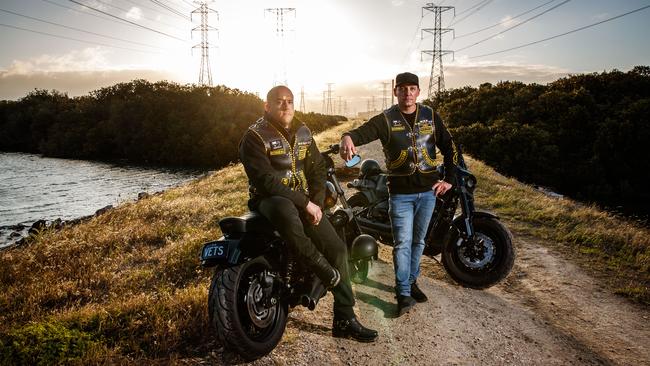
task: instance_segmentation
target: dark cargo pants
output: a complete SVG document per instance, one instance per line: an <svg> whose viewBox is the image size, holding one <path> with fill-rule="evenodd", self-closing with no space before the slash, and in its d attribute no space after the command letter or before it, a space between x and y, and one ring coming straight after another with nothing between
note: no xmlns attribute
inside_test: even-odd
<svg viewBox="0 0 650 366"><path fill-rule="evenodd" d="M341 278L340 283L332 291L334 298L334 316L338 319L349 319L354 316L353 307L355 303L351 285L348 264L348 256L346 244L340 239L335 230L325 215L317 226L302 220L300 215L304 215L290 200L279 196L271 196L261 200L257 206L250 209L255 209L272 223L294 252L304 259L315 258L319 252L323 254L330 264L340 271Z"/></svg>

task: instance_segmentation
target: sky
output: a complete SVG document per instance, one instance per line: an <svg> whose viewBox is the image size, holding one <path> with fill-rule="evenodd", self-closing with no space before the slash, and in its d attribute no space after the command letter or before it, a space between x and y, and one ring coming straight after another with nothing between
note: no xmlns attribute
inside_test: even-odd
<svg viewBox="0 0 650 366"><path fill-rule="evenodd" d="M410 71L420 76L423 97L427 96L432 59L420 51L433 49L433 37L421 29L434 27L434 13L423 9L427 1L401 0L259 0L222 1L208 2L209 8L219 13L208 13L208 24L217 29L208 33L210 64L213 83L264 95L272 85L286 84L295 92L297 109L304 89L306 111L322 112L324 90L330 86L335 107L340 99L348 114L365 111L374 98L374 109L384 108L384 86L399 72ZM105 86L138 78L154 81L168 80L180 83L198 83L202 50L191 47L200 44L201 34L192 28L200 26L200 14L189 14L199 5L188 0L1 0L0 8L0 99L17 99L34 89L55 89L76 97ZM441 14L442 27L454 29L442 36L442 49L455 52L442 58L446 88L453 88L510 80L546 83L571 74L619 70L626 71L637 65L650 65L650 48L646 39L650 33L650 8L576 32L529 46L505 52L497 52L554 36L650 5L650 0L443 0L434 4L452 7ZM278 37L276 13L270 9L291 8L283 17L284 37ZM81 3L104 12L89 9Z"/></svg>

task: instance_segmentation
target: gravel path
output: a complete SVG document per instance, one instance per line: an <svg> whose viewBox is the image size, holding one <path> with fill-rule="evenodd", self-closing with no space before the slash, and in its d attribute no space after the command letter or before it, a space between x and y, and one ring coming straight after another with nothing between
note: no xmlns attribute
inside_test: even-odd
<svg viewBox="0 0 650 366"><path fill-rule="evenodd" d="M475 290L464 288L454 283L435 259L423 256L422 275L417 283L429 297L429 302L419 304L410 312L398 319L393 287L392 247L381 244L380 260L375 262L366 283L354 286L357 302L356 311L364 324L381 332L376 343L366 344L331 338L332 296L328 294L313 312L299 306L290 313L288 325L281 343L271 354L251 364L258 365L452 365L458 364L483 365L650 365L650 311L613 294L592 277L535 238L513 232L518 255L512 273L505 281L487 290ZM242 363L235 355L220 350L210 357L197 362L215 364ZM380 145L375 143L361 149L363 156L381 159Z"/></svg>

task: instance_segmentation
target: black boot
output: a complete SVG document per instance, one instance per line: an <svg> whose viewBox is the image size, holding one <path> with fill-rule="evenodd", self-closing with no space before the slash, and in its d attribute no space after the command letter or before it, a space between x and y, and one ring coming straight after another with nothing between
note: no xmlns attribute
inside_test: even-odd
<svg viewBox="0 0 650 366"><path fill-rule="evenodd" d="M374 342L378 335L378 332L374 330L367 328L360 324L356 317L352 317L351 319L334 319L333 324L332 333L333 337L344 338L350 338L362 342Z"/></svg>
<svg viewBox="0 0 650 366"><path fill-rule="evenodd" d="M415 306L416 302L416 301L413 297L404 295L398 295L397 298L398 312L398 316L401 316L405 314Z"/></svg>
<svg viewBox="0 0 650 366"><path fill-rule="evenodd" d="M418 286L416 282L415 282L411 284L411 297L415 299L415 300L420 303L425 302L429 299L427 297Z"/></svg>
<svg viewBox="0 0 650 366"><path fill-rule="evenodd" d="M336 268L332 267L325 257L319 253L318 258L311 258L314 273L319 277L326 289L330 289L336 287L340 281L341 277L339 272Z"/></svg>

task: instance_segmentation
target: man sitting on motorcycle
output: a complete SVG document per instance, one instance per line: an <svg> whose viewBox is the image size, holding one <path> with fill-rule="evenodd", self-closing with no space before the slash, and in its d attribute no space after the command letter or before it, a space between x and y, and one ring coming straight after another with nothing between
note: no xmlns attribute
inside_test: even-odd
<svg viewBox="0 0 650 366"><path fill-rule="evenodd" d="M377 338L377 332L361 325L354 314L353 307L355 303L349 276L347 248L321 210L325 195L326 170L324 161L308 128L301 122L294 119L293 93L285 86L276 86L268 92L265 105L265 114L248 129L240 143L239 154L249 181L250 193L249 208L257 211L271 222L293 252L303 260L332 292L334 297L333 337L349 337L359 341L372 342Z"/></svg>
<svg viewBox="0 0 650 366"><path fill-rule="evenodd" d="M420 92L418 77L414 74L406 72L397 75L393 92L399 102L356 129L342 135L340 154L347 162L356 152L356 145L362 145L380 138L384 150L388 173L389 211L394 241L393 257L395 273L395 288L398 301L398 314L403 315L417 303L427 301L427 297L418 286L416 282L420 271L420 260L425 245L424 241L437 196L442 195L451 188L455 171L455 148L451 136L442 122L440 116L429 107L416 102ZM443 154L446 175L442 181L438 175L434 161L436 145Z"/></svg>

